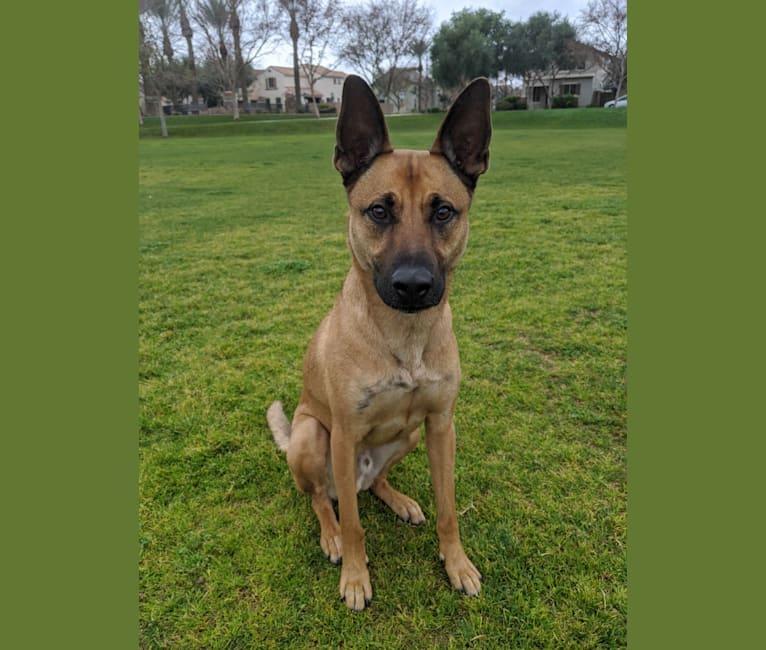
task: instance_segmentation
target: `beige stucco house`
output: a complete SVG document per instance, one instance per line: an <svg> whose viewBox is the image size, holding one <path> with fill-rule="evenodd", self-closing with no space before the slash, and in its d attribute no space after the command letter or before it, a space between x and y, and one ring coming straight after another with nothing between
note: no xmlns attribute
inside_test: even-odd
<svg viewBox="0 0 766 650"><path fill-rule="evenodd" d="M295 95L295 88L293 68L284 66L270 66L264 69L255 69L255 80L248 88L248 96L250 102L268 106L273 111L280 112L285 110L285 105L292 102ZM318 66L316 73L316 80L314 86L314 95L317 102L335 103L339 108L341 99L343 83L347 75L346 73ZM301 104L305 106L311 97L311 91L308 78L301 68L300 81Z"/></svg>
<svg viewBox="0 0 766 650"><path fill-rule="evenodd" d="M546 108L546 87L551 94L551 98L560 95L574 95L578 97L578 107L584 107L595 105L599 106L613 97L613 91L605 86L608 78L605 55L597 50L588 46L580 45L579 54L580 63L574 69L558 71L553 79L550 75L543 75L524 88L528 109Z"/></svg>

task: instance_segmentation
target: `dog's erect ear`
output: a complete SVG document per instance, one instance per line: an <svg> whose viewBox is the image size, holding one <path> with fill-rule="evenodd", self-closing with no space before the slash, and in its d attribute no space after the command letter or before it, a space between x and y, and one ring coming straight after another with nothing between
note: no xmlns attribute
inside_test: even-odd
<svg viewBox="0 0 766 650"><path fill-rule="evenodd" d="M490 96L490 84L486 78L476 78L464 89L452 105L441 126L430 152L445 156L453 168L470 189L474 189L479 175L487 171L489 164L489 147L491 135Z"/></svg>
<svg viewBox="0 0 766 650"><path fill-rule="evenodd" d="M364 170L368 168L376 156L392 151L386 125L378 100L365 81L355 75L350 75L345 80L343 88L341 108L336 129L336 144L334 154L334 166L342 174L344 185L349 186Z"/></svg>

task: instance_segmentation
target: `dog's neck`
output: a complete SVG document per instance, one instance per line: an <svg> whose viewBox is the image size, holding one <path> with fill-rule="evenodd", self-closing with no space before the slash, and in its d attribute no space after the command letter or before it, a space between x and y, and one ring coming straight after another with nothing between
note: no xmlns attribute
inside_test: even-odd
<svg viewBox="0 0 766 650"><path fill-rule="evenodd" d="M360 326L368 329L366 335L382 341L397 363L411 372L417 370L422 364L424 355L429 340L434 340L434 327L451 327L451 312L448 302L448 296L451 278L447 275L444 295L438 305L415 313L407 313L396 310L385 304L378 294L370 274L363 271L357 261L353 260L352 268L346 277L340 299L359 306L351 312L367 316L360 320Z"/></svg>

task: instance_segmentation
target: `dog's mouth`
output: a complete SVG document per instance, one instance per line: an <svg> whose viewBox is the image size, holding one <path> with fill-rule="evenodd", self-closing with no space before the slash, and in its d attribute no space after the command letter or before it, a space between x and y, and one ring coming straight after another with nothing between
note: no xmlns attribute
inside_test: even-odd
<svg viewBox="0 0 766 650"><path fill-rule="evenodd" d="M405 262L394 267L390 273L375 273L374 280L376 290L385 304L392 308L405 313L416 313L435 306L441 302L444 292L444 285L443 276L429 264L413 262Z"/></svg>

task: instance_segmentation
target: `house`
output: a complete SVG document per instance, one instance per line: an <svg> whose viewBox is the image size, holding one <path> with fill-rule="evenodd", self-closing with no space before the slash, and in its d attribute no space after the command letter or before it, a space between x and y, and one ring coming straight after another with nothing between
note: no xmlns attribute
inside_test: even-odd
<svg viewBox="0 0 766 650"><path fill-rule="evenodd" d="M295 96L294 72L292 67L278 66L270 66L264 69L255 69L255 79L248 89L248 98L250 102L275 112L281 112L292 109ZM343 72L329 69L322 66L317 66L315 76L314 93L315 101L335 104L339 107L342 94L342 87L347 74ZM302 68L299 68L300 78L301 104L306 107L311 100L311 90L308 78Z"/></svg>
<svg viewBox="0 0 766 650"><path fill-rule="evenodd" d="M608 59L604 53L586 44L575 43L575 59L579 62L573 69L557 71L553 80L551 74L543 75L533 80L531 84L525 86L524 93L528 108L532 109L541 108L546 108L546 90L553 97L563 95L574 95L578 97L578 107L601 106L606 101L614 97L613 89L609 85L609 77L607 67Z"/></svg>

